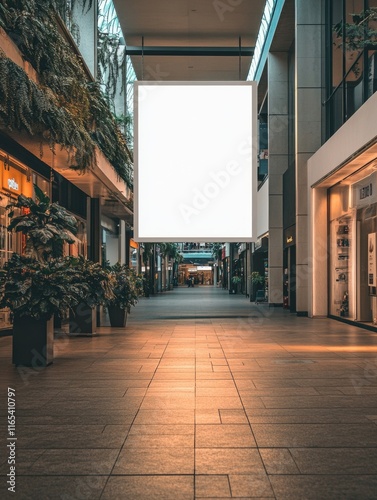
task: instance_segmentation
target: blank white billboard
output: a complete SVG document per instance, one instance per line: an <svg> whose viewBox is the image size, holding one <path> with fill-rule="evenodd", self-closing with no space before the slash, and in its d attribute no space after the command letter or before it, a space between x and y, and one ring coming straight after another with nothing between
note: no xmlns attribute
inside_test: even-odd
<svg viewBox="0 0 377 500"><path fill-rule="evenodd" d="M135 115L134 136L135 172L134 239L139 242L168 241L252 241L256 239L254 221L256 217L256 153L257 149L256 110L256 82L135 82Z"/></svg>

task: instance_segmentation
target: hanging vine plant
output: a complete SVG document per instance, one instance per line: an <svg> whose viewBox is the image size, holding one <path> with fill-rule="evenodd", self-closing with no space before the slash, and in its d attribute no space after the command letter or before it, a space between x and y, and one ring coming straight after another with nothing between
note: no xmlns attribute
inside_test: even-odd
<svg viewBox="0 0 377 500"><path fill-rule="evenodd" d="M3 0L0 9L0 25L12 38L24 56L38 72L41 86L36 86L30 81L26 83L27 75L11 66L9 60L3 63L7 68L7 73L2 76L2 98L11 99L7 109L10 116L0 116L5 126L19 130L24 129L33 134L43 133L48 136L52 144L56 142L74 153L72 168L85 171L94 161L94 145L97 144L113 166L119 176L131 187L133 182L132 156L119 127L111 111L109 103L103 95L98 84L89 82L80 59L73 51L59 31L55 19L56 14L67 8L66 0ZM21 97L11 94L12 85L18 87L17 79L13 84L6 80L12 71L20 81L25 92L32 92L35 97L35 106L27 105L24 92ZM82 8L91 9L92 0L85 0ZM45 100L41 96L41 92L45 94Z"/></svg>
<svg viewBox="0 0 377 500"><path fill-rule="evenodd" d="M74 115L68 110L63 107L59 106L53 93L40 87L29 79L25 72L17 65L0 52L0 121L2 125L10 130L26 131L32 135L42 135L49 141L52 149L57 142L70 153L71 168L78 169L85 171L93 164L94 156L94 143L87 131L83 128L78 126Z"/></svg>
<svg viewBox="0 0 377 500"><path fill-rule="evenodd" d="M116 122L115 117L110 113L106 111L109 109L109 102L100 90L100 84L92 82L89 86L91 96L90 103L90 113L94 120L93 137L95 141L105 155L113 165L118 173L121 177L131 179L133 171L131 164L123 160L124 151L126 150L128 158L131 158L131 154L128 149L125 138Z"/></svg>
<svg viewBox="0 0 377 500"><path fill-rule="evenodd" d="M105 82L106 93L113 99L116 94L120 75L123 84L124 64L124 56L125 52L120 51L119 35L107 33L99 31L98 34L98 63L97 68L99 80Z"/></svg>

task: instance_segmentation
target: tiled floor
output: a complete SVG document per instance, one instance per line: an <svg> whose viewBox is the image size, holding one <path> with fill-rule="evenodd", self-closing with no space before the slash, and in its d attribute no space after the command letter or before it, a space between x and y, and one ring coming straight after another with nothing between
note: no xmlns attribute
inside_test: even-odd
<svg viewBox="0 0 377 500"><path fill-rule="evenodd" d="M45 370L15 369L11 364L11 338L0 337L0 399L1 403L0 498L33 499L174 500L236 498L319 499L377 499L377 334L331 320L299 318L285 311L252 304L244 296L230 295L222 289L204 288L178 289L140 302L132 312L126 329L101 328L94 338L70 338L60 334L55 343L55 363ZM17 465L16 494L7 494L6 386L16 387Z"/></svg>

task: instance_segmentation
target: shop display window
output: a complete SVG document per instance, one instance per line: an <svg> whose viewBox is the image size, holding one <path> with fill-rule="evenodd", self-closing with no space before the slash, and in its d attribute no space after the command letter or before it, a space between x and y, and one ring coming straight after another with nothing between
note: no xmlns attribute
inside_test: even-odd
<svg viewBox="0 0 377 500"><path fill-rule="evenodd" d="M0 266L2 267L10 258L13 252L20 252L22 245L22 238L20 234L17 234L8 232L7 227L10 222L5 206L0 206ZM9 309L4 310L0 310L0 329L11 325ZM1 201L2 205L8 205L9 199L4 197Z"/></svg>
<svg viewBox="0 0 377 500"><path fill-rule="evenodd" d="M334 315L347 318L351 316L350 299L350 293L352 293L352 255L351 251L352 247L352 216L346 216L331 222L331 237L332 241L331 250L331 267L332 287L330 295L330 313Z"/></svg>

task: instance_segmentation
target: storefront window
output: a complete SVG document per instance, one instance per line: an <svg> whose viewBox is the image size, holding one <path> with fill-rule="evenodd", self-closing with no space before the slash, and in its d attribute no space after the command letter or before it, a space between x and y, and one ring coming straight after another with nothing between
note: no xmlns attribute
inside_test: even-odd
<svg viewBox="0 0 377 500"><path fill-rule="evenodd" d="M10 203L15 202L20 194L27 196L32 196L32 185L30 169L18 162L4 151L0 151L0 266L2 267L11 257L14 252L22 253L23 247L25 243L20 233L10 233L7 229L10 222L6 208ZM0 328L10 327L10 314L8 310L0 310ZM16 216L20 212L16 208L14 212Z"/></svg>
<svg viewBox="0 0 377 500"><path fill-rule="evenodd" d="M330 212L330 257L329 280L330 287L329 294L329 311L331 315L365 323L377 323L377 298L376 293L377 277L377 173L366 169L364 174L359 172L329 190Z"/></svg>
<svg viewBox="0 0 377 500"><path fill-rule="evenodd" d="M330 314L337 316L354 319L354 300L353 302L354 288L353 277L354 263L352 257L354 246L353 230L354 222L354 218L352 213L348 213L331 221L330 226L331 244L330 248L331 252L331 264L330 275L331 289L330 294L331 298L330 303Z"/></svg>

